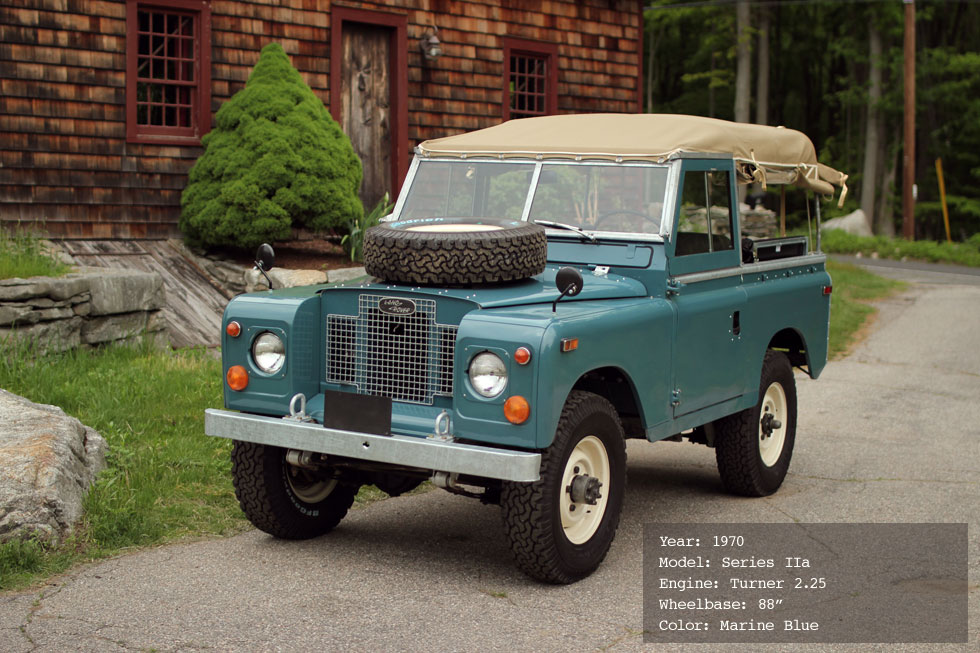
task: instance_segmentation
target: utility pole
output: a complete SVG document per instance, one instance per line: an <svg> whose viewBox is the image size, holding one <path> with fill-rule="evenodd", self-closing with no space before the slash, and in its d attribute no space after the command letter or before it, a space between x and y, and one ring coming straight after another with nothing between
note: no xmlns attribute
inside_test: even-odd
<svg viewBox="0 0 980 653"><path fill-rule="evenodd" d="M903 237L908 240L914 240L915 232L915 220L914 216L915 200L914 194L915 178L915 7L914 0L903 0L905 12L904 53L904 101L903 214Z"/></svg>

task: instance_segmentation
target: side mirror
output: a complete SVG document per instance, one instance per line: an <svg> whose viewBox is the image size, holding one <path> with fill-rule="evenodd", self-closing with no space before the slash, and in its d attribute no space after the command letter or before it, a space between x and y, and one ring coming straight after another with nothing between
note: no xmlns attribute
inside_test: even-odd
<svg viewBox="0 0 980 653"><path fill-rule="evenodd" d="M259 269L265 271L274 267L275 259L275 255L272 246L266 243L264 243L257 248L255 264Z"/></svg>
<svg viewBox="0 0 980 653"><path fill-rule="evenodd" d="M559 297L553 302L553 312L556 312L557 303L563 298L567 296L574 296L580 293L584 285L584 281L582 275L576 268L570 267L564 267L559 269L556 275L556 286L560 293Z"/></svg>
<svg viewBox="0 0 980 653"><path fill-rule="evenodd" d="M557 272L556 279L556 287L563 296L576 296L581 290L584 283L582 275L576 268L570 267L563 267Z"/></svg>

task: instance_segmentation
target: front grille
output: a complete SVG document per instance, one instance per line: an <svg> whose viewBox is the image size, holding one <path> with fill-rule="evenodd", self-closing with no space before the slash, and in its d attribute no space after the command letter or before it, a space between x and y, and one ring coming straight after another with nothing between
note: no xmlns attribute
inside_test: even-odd
<svg viewBox="0 0 980 653"><path fill-rule="evenodd" d="M434 396L451 396L453 388L453 360L457 327L435 323L436 305L434 300L414 299L415 311L409 315L394 315L380 311L379 302L386 297L366 294L359 297L357 316L331 314L327 316L327 382L356 386L358 394L387 396L399 401L432 405Z"/></svg>

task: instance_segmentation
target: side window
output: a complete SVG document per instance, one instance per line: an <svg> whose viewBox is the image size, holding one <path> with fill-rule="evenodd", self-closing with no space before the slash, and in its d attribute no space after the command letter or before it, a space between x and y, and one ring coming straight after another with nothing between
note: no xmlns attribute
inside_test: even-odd
<svg viewBox="0 0 980 653"><path fill-rule="evenodd" d="M734 249L732 234L732 215L730 199L730 172L706 171L686 171L684 177L675 251L675 256L681 256Z"/></svg>
<svg viewBox="0 0 980 653"><path fill-rule="evenodd" d="M126 78L127 140L160 143L198 143L201 136L209 130L211 94L210 79L210 4L185 0L156 0L152 3L145 3L140 0L127 0L127 73Z"/></svg>
<svg viewBox="0 0 980 653"><path fill-rule="evenodd" d="M557 44L524 40L506 37L502 40L504 45L503 93L502 112L504 120L554 114L557 113L557 77L558 55Z"/></svg>

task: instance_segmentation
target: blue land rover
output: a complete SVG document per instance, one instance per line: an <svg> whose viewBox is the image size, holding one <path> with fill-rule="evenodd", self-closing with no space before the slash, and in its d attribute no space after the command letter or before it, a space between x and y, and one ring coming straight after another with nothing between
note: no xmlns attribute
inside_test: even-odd
<svg viewBox="0 0 980 653"><path fill-rule="evenodd" d="M722 483L732 493L758 497L777 491L786 475L794 446L797 409L793 367L817 377L826 363L831 285L823 256L808 237L749 238L740 218L738 184L790 185L828 197L847 177L817 162L811 142L797 131L686 116L599 114L529 118L420 144L392 215L366 235L364 250L370 281L334 287L310 286L246 294L231 300L223 317L224 410L206 411L206 434L233 439L233 481L242 509L255 526L281 539L323 535L343 519L359 487L370 483L395 496L427 480L442 488L501 506L505 531L520 569L546 582L571 583L595 571L609 549L620 519L626 475L626 439L684 439L714 448Z"/></svg>

